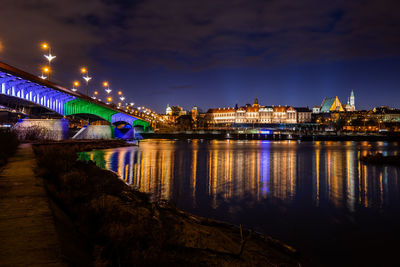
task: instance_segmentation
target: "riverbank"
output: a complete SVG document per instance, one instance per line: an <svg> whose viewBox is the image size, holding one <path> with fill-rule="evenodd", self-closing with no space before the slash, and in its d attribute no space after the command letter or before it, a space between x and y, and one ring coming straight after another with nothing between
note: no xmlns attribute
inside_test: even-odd
<svg viewBox="0 0 400 267"><path fill-rule="evenodd" d="M52 141L39 141L31 143L35 146L56 146L60 148L65 149L76 151L87 151L99 149L103 149L121 147L125 147L137 145L136 144L125 142L127 141L119 139L101 140L76 140L68 139L70 140Z"/></svg>
<svg viewBox="0 0 400 267"><path fill-rule="evenodd" d="M343 133L338 134L335 132L317 133L313 134L309 133L304 133L278 132L268 131L268 134L264 133L241 133L226 131L213 131L211 132L193 132L187 133L183 132L169 133L146 133L140 134L146 139L176 139L180 140L195 139L214 140L212 139L223 140L229 139L234 140L289 140L312 141L400 141L400 134L367 134L361 133L357 134Z"/></svg>
<svg viewBox="0 0 400 267"><path fill-rule="evenodd" d="M94 265L137 265L141 266L160 265L229 266L299 266L297 254L294 249L268 237L251 231L186 213L165 202L157 203L150 203L147 195L139 192L127 185L112 172L98 168L93 162L85 163L76 161L78 151L90 150L90 145L86 144L82 146L75 144L68 146L57 144L35 145L35 150L39 166L38 171L45 180L47 191L56 204L71 220L80 234L86 237L87 243L90 244ZM95 144L96 149L100 148Z"/></svg>

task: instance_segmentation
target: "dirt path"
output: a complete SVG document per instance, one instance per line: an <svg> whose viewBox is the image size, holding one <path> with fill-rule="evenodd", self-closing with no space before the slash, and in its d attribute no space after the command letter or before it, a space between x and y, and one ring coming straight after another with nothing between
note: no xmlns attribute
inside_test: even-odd
<svg viewBox="0 0 400 267"><path fill-rule="evenodd" d="M10 158L8 164L0 170L0 266L66 266L60 252L60 247L52 215L42 180L36 177L33 170L36 162L31 145L27 144L23 144L19 148L15 156Z"/></svg>

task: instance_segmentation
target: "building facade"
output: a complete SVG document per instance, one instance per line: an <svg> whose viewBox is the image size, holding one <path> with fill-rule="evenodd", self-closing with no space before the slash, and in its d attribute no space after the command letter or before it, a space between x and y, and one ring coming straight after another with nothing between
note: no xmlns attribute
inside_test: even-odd
<svg viewBox="0 0 400 267"><path fill-rule="evenodd" d="M208 112L208 116L212 124L221 124L219 125L228 124L274 124L289 123L291 124L311 122L311 117L312 111L307 108L296 108L289 106L260 106L256 97L253 105L247 105L240 107L237 106L233 108L224 108L210 109Z"/></svg>
<svg viewBox="0 0 400 267"><path fill-rule="evenodd" d="M351 112L352 111L356 111L355 104L355 99L354 92L352 89L350 96L347 101L347 104L344 105L344 109L347 111Z"/></svg>
<svg viewBox="0 0 400 267"><path fill-rule="evenodd" d="M338 97L336 96L337 97L328 98L324 98L324 99L321 105L320 111L321 113L338 112L343 112L344 110L344 109Z"/></svg>
<svg viewBox="0 0 400 267"><path fill-rule="evenodd" d="M354 92L352 89L350 96L351 97L348 97L347 103L342 105L338 97L326 98L324 98L322 103L320 107L316 106L313 109L313 113L316 114L320 113L339 112L345 112L343 111L349 112L356 111L355 104L355 99Z"/></svg>

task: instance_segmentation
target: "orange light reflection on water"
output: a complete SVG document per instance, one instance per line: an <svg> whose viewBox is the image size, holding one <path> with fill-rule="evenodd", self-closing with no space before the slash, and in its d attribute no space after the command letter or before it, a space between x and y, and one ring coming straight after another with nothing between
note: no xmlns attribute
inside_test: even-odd
<svg viewBox="0 0 400 267"><path fill-rule="evenodd" d="M398 184L398 169L394 170L395 176L389 180L387 168L380 169L362 164L358 159L362 155L366 155L371 147L369 142L317 142L304 144L291 141L214 141L203 143L195 140L188 144L168 141L159 141L159 143L143 142L140 147L105 150L103 154L93 154L97 152L87 152L90 160L104 161L106 168L114 171L125 181L143 192L150 193L154 199L171 199L178 194L189 193L192 205L194 206L202 188L204 193L209 197L212 208L216 209L220 204L240 199L252 199L253 203L268 198L275 198L287 202L295 201L299 191L310 190L315 205L319 206L322 201L329 201L336 207L344 206L353 211L357 205L367 207L372 203L380 205L389 200L385 196L390 190L398 192L397 187L390 189L387 182ZM386 144L382 142L377 144L379 151L384 151ZM374 177L370 173L377 173Z"/></svg>

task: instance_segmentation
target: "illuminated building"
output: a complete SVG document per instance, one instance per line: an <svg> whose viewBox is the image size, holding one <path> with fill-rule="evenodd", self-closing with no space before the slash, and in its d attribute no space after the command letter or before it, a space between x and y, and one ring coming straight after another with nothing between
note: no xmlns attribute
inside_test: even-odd
<svg viewBox="0 0 400 267"><path fill-rule="evenodd" d="M344 109L347 111L353 111L357 110L355 108L355 98L353 90L352 89L350 96L347 101L347 103L348 104L344 105Z"/></svg>
<svg viewBox="0 0 400 267"><path fill-rule="evenodd" d="M194 106L191 111L191 114L193 121L197 121L197 118L199 114L198 109L196 106Z"/></svg>
<svg viewBox="0 0 400 267"><path fill-rule="evenodd" d="M304 123L311 122L312 118L312 114L309 109L308 107L297 107L295 109L297 113L297 123Z"/></svg>
<svg viewBox="0 0 400 267"><path fill-rule="evenodd" d="M245 106L239 107L237 105L233 108L223 108L211 109L208 111L210 122L214 124L258 124L281 123L288 123L292 124L299 123L311 122L311 110L307 108L296 108L289 106L260 106L258 103L258 99L256 98L253 105L246 104Z"/></svg>
<svg viewBox="0 0 400 267"><path fill-rule="evenodd" d="M320 112L323 113L327 113L337 111L344 111L344 110L337 96L336 97L328 98L324 98L324 99L321 105Z"/></svg>
<svg viewBox="0 0 400 267"><path fill-rule="evenodd" d="M186 115L186 112L182 107L178 106L170 106L168 105L166 109L166 115L171 116L177 116Z"/></svg>
<svg viewBox="0 0 400 267"><path fill-rule="evenodd" d="M188 114L187 113L182 107L178 106L170 106L168 105L166 109L166 116L164 116L164 119L171 122L175 122L178 117L184 115Z"/></svg>
<svg viewBox="0 0 400 267"><path fill-rule="evenodd" d="M355 111L355 99L354 92L352 89L350 96L349 98L348 96L347 104L342 105L337 96L336 97L328 98L324 98L320 108L319 109L317 105L313 109L313 113L315 114L322 113L337 112L341 112L345 111L350 112Z"/></svg>
<svg viewBox="0 0 400 267"><path fill-rule="evenodd" d="M312 112L313 114L317 114L320 113L320 107L318 106L314 106Z"/></svg>

